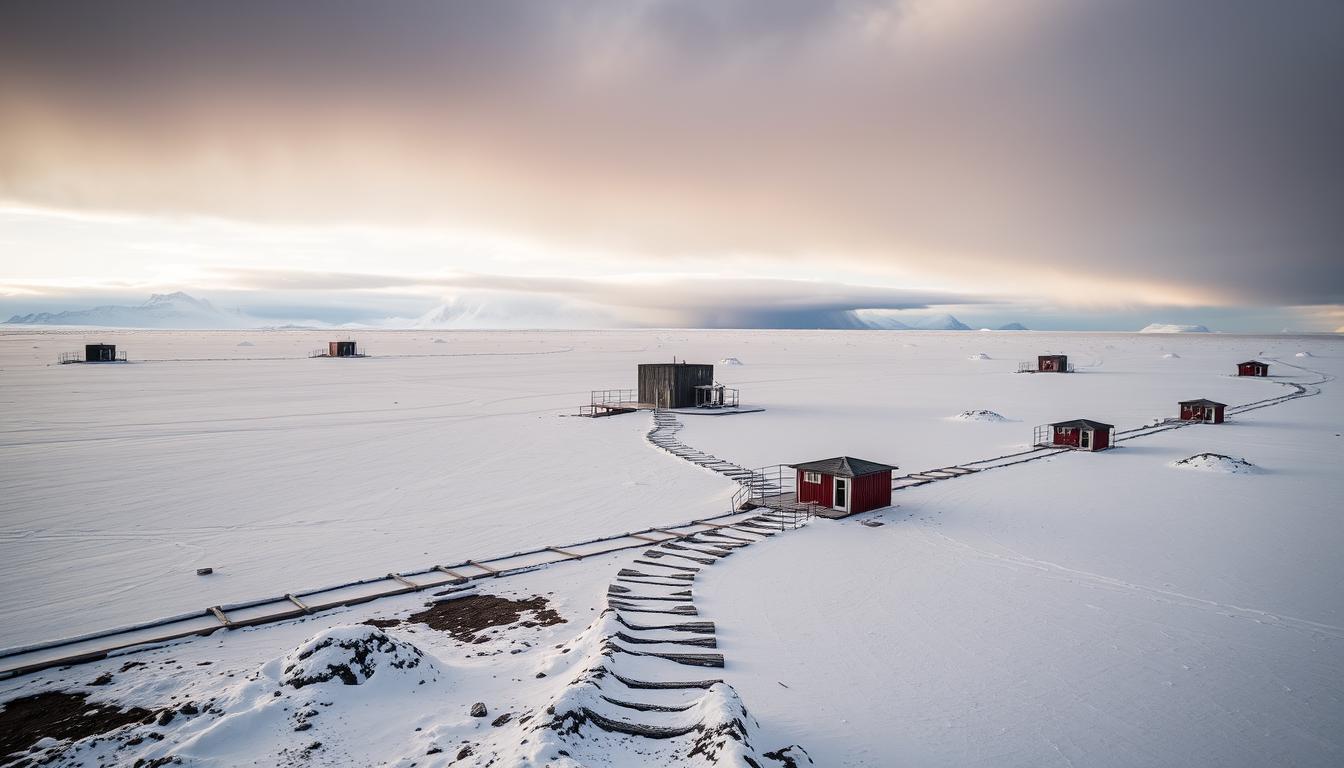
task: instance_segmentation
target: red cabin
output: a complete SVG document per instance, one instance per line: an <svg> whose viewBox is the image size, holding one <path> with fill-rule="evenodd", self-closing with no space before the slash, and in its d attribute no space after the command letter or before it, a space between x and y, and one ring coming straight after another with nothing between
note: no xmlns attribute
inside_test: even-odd
<svg viewBox="0 0 1344 768"><path fill-rule="evenodd" d="M1086 419L1077 419L1036 427L1035 444L1056 447L1067 447L1087 451L1096 451L1103 450L1112 446L1113 425L1106 424Z"/></svg>
<svg viewBox="0 0 1344 768"><path fill-rule="evenodd" d="M796 500L800 503L813 503L835 510L841 517L891 505L892 471L899 467L848 457L838 457L790 466L796 470Z"/></svg>
<svg viewBox="0 0 1344 768"><path fill-rule="evenodd" d="M1219 424L1224 423L1225 404L1206 399L1197 399L1179 402L1180 410L1180 420L1185 421L1190 421Z"/></svg>
<svg viewBox="0 0 1344 768"><path fill-rule="evenodd" d="M1238 376L1267 377L1269 365L1263 362L1254 360L1238 363Z"/></svg>

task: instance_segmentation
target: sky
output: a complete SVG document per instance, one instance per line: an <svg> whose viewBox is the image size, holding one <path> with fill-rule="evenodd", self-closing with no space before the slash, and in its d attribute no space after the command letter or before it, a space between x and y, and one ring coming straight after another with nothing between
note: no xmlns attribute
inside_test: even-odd
<svg viewBox="0 0 1344 768"><path fill-rule="evenodd" d="M180 290L259 316L377 324L413 320L529 327L845 327L874 312L900 318L951 313L976 326L1018 321L1037 329L1136 329L1150 322L1199 323L1228 332L1344 329L1344 5L1335 0L836 0L682 0L314 2L71 2L0 3L0 315L144 301L149 294Z"/></svg>

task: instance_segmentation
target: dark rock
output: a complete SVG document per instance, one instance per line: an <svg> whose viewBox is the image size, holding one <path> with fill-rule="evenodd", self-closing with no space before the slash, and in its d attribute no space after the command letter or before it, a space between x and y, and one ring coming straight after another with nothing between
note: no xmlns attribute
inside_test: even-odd
<svg viewBox="0 0 1344 768"><path fill-rule="evenodd" d="M474 717L485 717L488 713L486 705L482 702L475 702L470 709L470 715Z"/></svg>

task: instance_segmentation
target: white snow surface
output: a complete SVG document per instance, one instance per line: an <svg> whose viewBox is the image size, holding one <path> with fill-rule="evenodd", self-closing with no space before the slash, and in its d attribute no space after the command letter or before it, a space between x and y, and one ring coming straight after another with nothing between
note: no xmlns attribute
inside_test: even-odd
<svg viewBox="0 0 1344 768"><path fill-rule="evenodd" d="M308 332L245 332L256 348L236 348L240 332L81 332L4 329L0 348L0 646L28 643L233 601L725 512L733 483L648 446L648 415L566 419L592 388L633 387L635 364L672 357L706 361L751 356L731 382L759 412L729 419L684 419L681 441L747 467L849 454L918 471L1022 450L1038 423L1082 416L1128 428L1175 414L1177 400L1206 397L1236 405L1290 392L1282 383L1344 374L1344 338L1196 335L761 331L445 332L451 354L426 356L427 333L372 332L355 337L382 356L356 360L307 360L327 336ZM695 578L697 618L714 622L728 688L699 702L696 718L727 721L744 709L758 749L801 744L819 766L1001 766L1338 765L1344 755L1344 582L1341 451L1344 387L1330 380L1318 395L1130 441L1103 453L1071 453L895 492L892 508L784 533L727 557ZM612 553L483 583L477 589L510 596L543 595L567 623L496 630L480 645L412 623L375 631L359 622L419 611L428 596L412 594L0 682L0 701L50 690L85 690L93 700L159 711L195 701L203 711L72 748L48 741L58 766L117 764L177 755L188 765L483 765L632 766L661 764L648 740L615 736L562 764L554 743L520 745L518 717L580 694L574 679L594 661L585 632L600 633L606 585L637 553ZM373 648L371 674L295 687L282 683L291 662L330 667L351 659L341 642ZM139 361L123 366L53 366L53 360L86 340L115 342ZM1172 462L1203 453L1253 457L1260 471L1232 481L1216 472L1170 472ZM1012 362L1047 350L1067 352L1079 374L1019 377ZM1231 365L1249 357L1271 360L1282 375L1268 381L1232 377ZM956 422L945 417L974 403L1022 420ZM485 719L467 714L476 700L490 707ZM1176 369L1158 355L1179 351Z"/></svg>

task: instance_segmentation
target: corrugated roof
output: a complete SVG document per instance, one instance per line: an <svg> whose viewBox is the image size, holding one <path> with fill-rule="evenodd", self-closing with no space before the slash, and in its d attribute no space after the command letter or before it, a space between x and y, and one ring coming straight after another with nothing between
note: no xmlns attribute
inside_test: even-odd
<svg viewBox="0 0 1344 768"><path fill-rule="evenodd" d="M864 476L878 472L896 470L900 467L843 456L789 466L793 468L808 471L814 471L833 476L850 478Z"/></svg>
<svg viewBox="0 0 1344 768"><path fill-rule="evenodd" d="M1113 429L1113 425L1103 423L1087 419L1074 419L1074 420L1052 423L1050 427L1068 427L1081 428L1104 429L1109 430Z"/></svg>
<svg viewBox="0 0 1344 768"><path fill-rule="evenodd" d="M1178 405L1198 405L1224 407L1227 405L1204 398L1202 398L1184 401L1180 401Z"/></svg>

